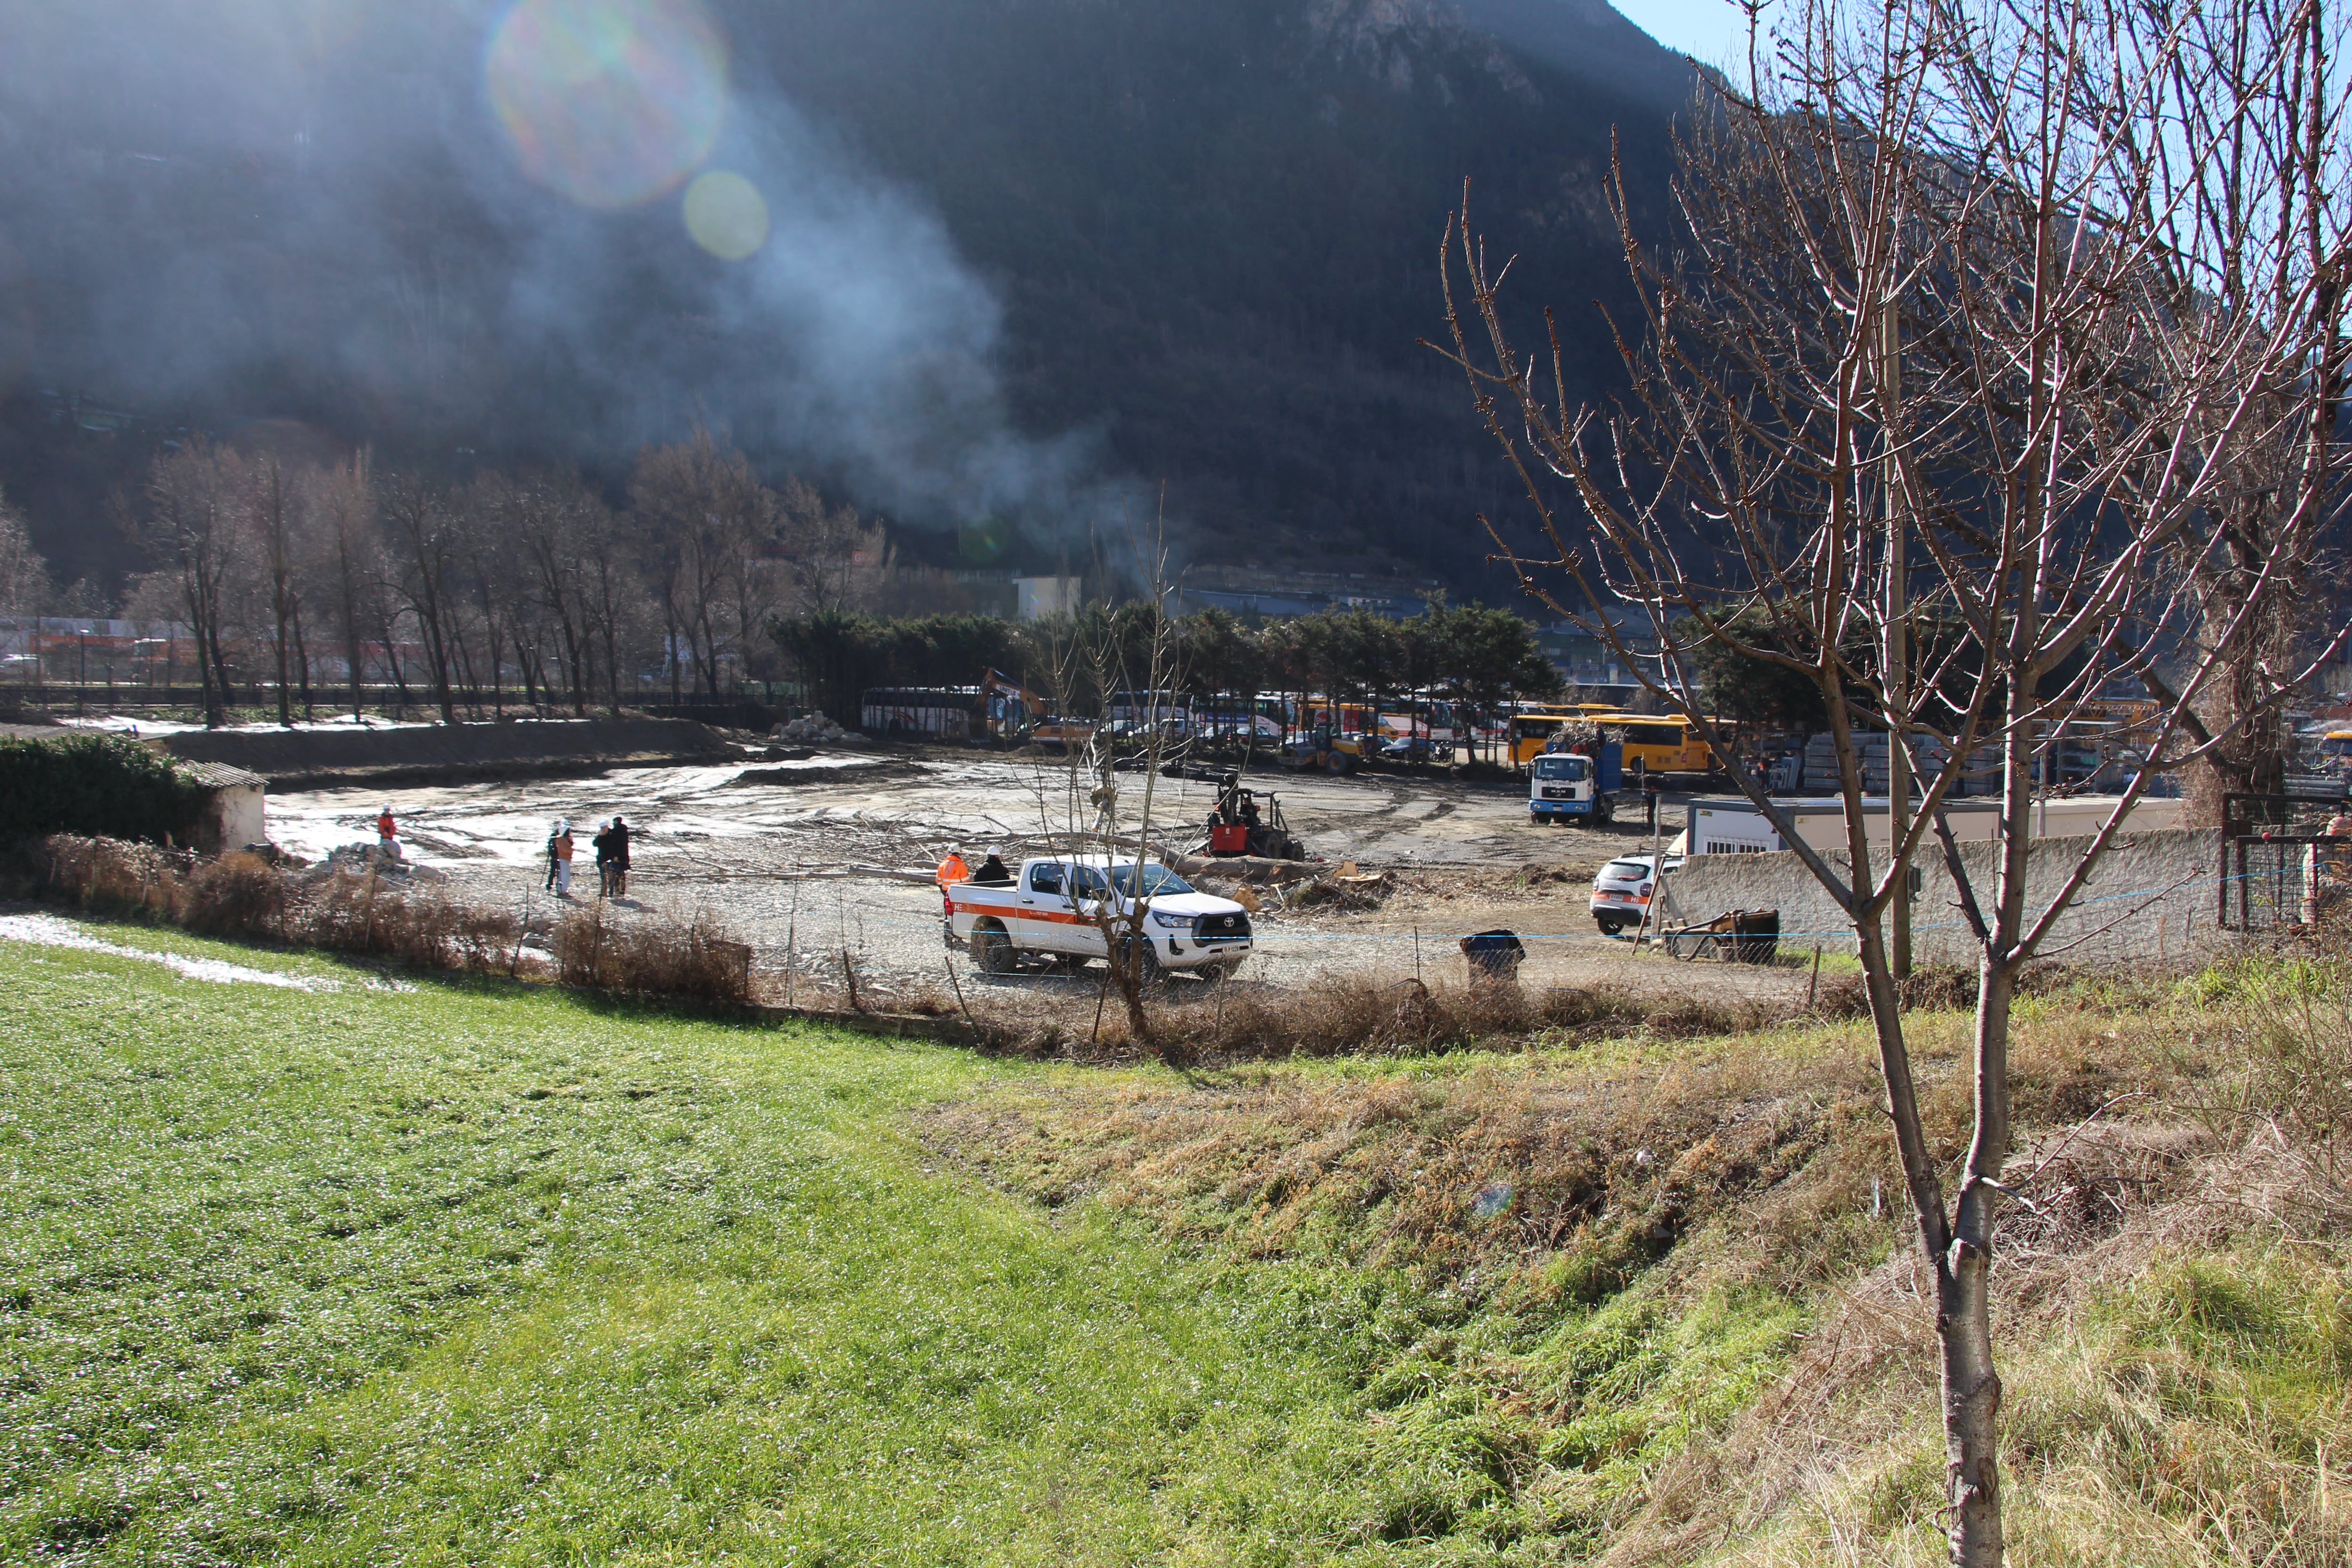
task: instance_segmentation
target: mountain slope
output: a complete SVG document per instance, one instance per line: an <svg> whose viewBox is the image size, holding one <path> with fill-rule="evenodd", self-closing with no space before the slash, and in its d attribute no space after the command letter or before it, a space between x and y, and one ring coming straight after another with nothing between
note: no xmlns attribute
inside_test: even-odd
<svg viewBox="0 0 2352 1568"><path fill-rule="evenodd" d="M1397 563L1476 584L1472 513L1504 500L1456 381L1418 340L1441 331L1435 247L1465 175L1494 242L1521 254L1522 304L1559 303L1573 330L1619 288L1615 238L1601 194L1615 134L1640 204L1662 192L1669 117L1690 89L1689 68L1593 0L1202 0L1181 9L1128 0L798 0L716 6L731 49L732 100L707 166L742 170L766 194L774 226L762 253L731 266L694 248L670 195L614 211L585 210L524 179L481 90L479 42L495 10L364 8L341 35L231 56L205 21L113 0L65 18L0 0L20 48L0 71L0 220L31 316L0 327L0 484L32 504L37 532L72 571L92 570L104 542L80 524L97 473L135 468L135 437L97 458L65 437L37 389L85 390L169 426L282 418L447 459L568 458L616 473L635 446L710 417L768 465L817 474L919 531L1002 512L1038 562L1167 499L1196 560ZM1570 371L1596 392L1616 374L1598 331L1578 332Z"/></svg>

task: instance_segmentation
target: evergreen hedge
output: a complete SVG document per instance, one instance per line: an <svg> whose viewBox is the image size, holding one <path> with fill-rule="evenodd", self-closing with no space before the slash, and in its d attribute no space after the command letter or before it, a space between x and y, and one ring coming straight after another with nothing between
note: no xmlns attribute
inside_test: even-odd
<svg viewBox="0 0 2352 1568"><path fill-rule="evenodd" d="M192 842L208 795L207 789L181 773L171 758L127 737L102 734L74 734L53 739L0 737L0 844L64 833L159 843L168 837L183 847Z"/></svg>

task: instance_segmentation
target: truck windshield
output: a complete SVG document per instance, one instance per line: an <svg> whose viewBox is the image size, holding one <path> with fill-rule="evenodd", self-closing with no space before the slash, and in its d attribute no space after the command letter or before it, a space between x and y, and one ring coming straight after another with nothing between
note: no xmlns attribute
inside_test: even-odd
<svg viewBox="0 0 2352 1568"><path fill-rule="evenodd" d="M1163 867L1154 864L1146 864L1141 868L1144 896L1152 897L1189 893L1194 890L1183 879ZM1115 866L1110 872L1112 883L1122 897L1133 897L1137 866L1131 862Z"/></svg>
<svg viewBox="0 0 2352 1568"><path fill-rule="evenodd" d="M1536 776L1539 779L1562 782L1582 782L1588 777L1591 763L1589 758L1573 755L1549 754L1538 757L1535 763Z"/></svg>

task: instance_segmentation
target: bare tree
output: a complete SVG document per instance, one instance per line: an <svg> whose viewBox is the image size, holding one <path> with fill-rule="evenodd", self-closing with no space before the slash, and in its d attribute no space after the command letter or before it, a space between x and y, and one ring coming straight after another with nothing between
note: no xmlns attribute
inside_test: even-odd
<svg viewBox="0 0 2352 1568"><path fill-rule="evenodd" d="M278 721L282 726L291 728L292 675L289 660L299 614L293 485L278 457L265 451L247 459L226 454L236 479L237 516L261 567L261 586L266 593L272 627Z"/></svg>
<svg viewBox="0 0 2352 1568"><path fill-rule="evenodd" d="M1899 1162L1937 1298L1951 1560L1986 1566L2002 1558L1990 1270L2011 1127L2007 1049L2014 989L2158 772L2201 763L2276 704L2339 636L2305 640L2265 682L2271 693L2200 723L2194 716L2250 634L2284 610L2343 492L2329 364L2340 364L2344 226L2332 211L2318 236L2270 223L2238 237L2270 286L2232 296L2199 281L2217 260L2189 212L2250 115L2310 153L2273 171L2268 200L2305 214L2341 181L2342 79L2324 66L2321 24L2247 0L2191 28L2148 0L2027 0L1968 11L1946 0L1899 0L1868 8L1793 0L1773 55L1757 42L1746 94L1711 93L1691 113L1676 191L1683 249L1661 256L1632 231L1621 183L1614 203L1643 318L1618 327L1634 395L1615 413L1566 403L1557 323L1547 357L1520 354L1465 204L1442 247L1454 358L1534 507L1540 549L1515 551L1489 531L1528 590L1578 621L1722 749L1728 741L1688 694L1693 654L1710 645L1811 679L1828 713L1846 824L1843 854L1813 850L1752 778L1736 779L1853 924ZM1913 866L1939 853L1978 952L1973 1129L1952 1197L1918 1107L1896 979ZM2119 689L2164 696L2138 741L2147 762L2096 832L2071 847L2045 902L2029 901L2030 805L2044 749ZM2310 466L2296 525L2232 530L2232 475L2297 438ZM2002 806L1990 867L1961 853L1944 809L1985 747ZM1891 842L1865 836L1863 730L1889 738ZM1627 606L1660 634L1657 661L1636 659L1619 631ZM2178 104L2200 93L2204 115L2183 121Z"/></svg>
<svg viewBox="0 0 2352 1568"><path fill-rule="evenodd" d="M698 428L688 441L642 451L629 484L630 504L639 521L649 578L657 590L675 662L682 647L707 694L719 696L720 655L730 647L740 654L743 637L765 632L766 615L747 627L739 617L755 613L752 602L772 596L772 590L746 584L775 540L781 505L775 493L761 484L740 452L720 447L709 430ZM737 607L738 625L727 624L730 606Z"/></svg>
<svg viewBox="0 0 2352 1568"><path fill-rule="evenodd" d="M619 672L624 645L633 640L640 622L635 608L643 603L644 584L634 568L629 541L619 518L583 485L574 485L571 500L578 556L578 596L582 608L583 653L601 669L610 715L620 717Z"/></svg>
<svg viewBox="0 0 2352 1568"><path fill-rule="evenodd" d="M880 581L888 572L892 558L882 522L862 517L853 506L828 506L821 493L804 479L787 479L780 493L781 533L784 552L793 564L798 613L858 609L860 572L873 572L872 581ZM746 625L763 626L769 616L762 614L758 622Z"/></svg>
<svg viewBox="0 0 2352 1568"><path fill-rule="evenodd" d="M316 593L341 642L353 719L364 717L365 648L376 547L377 517L371 455L362 447L343 462L305 474L301 492L311 574L318 585Z"/></svg>
<svg viewBox="0 0 2352 1568"><path fill-rule="evenodd" d="M2200 819L2217 825L2223 793L2276 793L2294 744L2282 711L2299 648L2324 630L2326 598L2315 598L2310 543L2342 505L2339 419L2352 342L2327 327L2346 312L2344 245L2352 182L2340 133L2346 68L2332 53L2347 30L2345 7L2320 0L2240 0L2232 6L2129 12L2117 68L2131 81L2144 80L2163 118L2186 129L2169 137L2128 124L2127 160L2162 242L2153 253L2170 297L2189 308L2316 324L2309 356L2261 395L2248 437L2234 444L2214 505L2214 546L2189 563L2201 611L2198 637L2221 639L2222 669L2180 721L2206 754L2190 776ZM2294 563L2284 593L2262 592L2263 563L2280 555ZM2189 47L2165 47L2175 30L2189 35Z"/></svg>
<svg viewBox="0 0 2352 1568"><path fill-rule="evenodd" d="M47 563L35 548L22 513L6 502L5 492L0 492L0 611L14 616L26 615L43 596L49 580Z"/></svg>
<svg viewBox="0 0 2352 1568"><path fill-rule="evenodd" d="M446 499L417 475L399 475L381 487L381 508L391 537L397 590L402 604L418 627L433 681L436 700L444 724L457 723L453 681L457 615L459 608L457 576L459 527Z"/></svg>
<svg viewBox="0 0 2352 1568"><path fill-rule="evenodd" d="M216 729L225 723L229 674L222 637L225 593L236 549L236 488L219 452L200 438L176 451L157 457L151 469L144 507L129 514L127 530L148 556L173 574L196 648L206 726Z"/></svg>

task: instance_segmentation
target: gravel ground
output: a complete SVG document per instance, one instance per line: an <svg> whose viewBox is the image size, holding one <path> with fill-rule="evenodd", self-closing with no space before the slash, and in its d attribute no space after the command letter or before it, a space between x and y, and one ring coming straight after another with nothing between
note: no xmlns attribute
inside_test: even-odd
<svg viewBox="0 0 2352 1568"><path fill-rule="evenodd" d="M1013 854L1045 847L1051 832L1091 818L1081 780L1058 763L985 753L846 747L789 760L724 765L616 770L599 777L289 794L270 798L272 839L306 858L372 836L376 810L392 805L409 857L448 876L452 892L472 903L506 902L535 923L552 920L556 901L541 890L544 843L554 817L568 816L581 843L574 900L594 889L587 837L615 811L628 817L635 834L627 910L710 911L757 948L762 969L838 977L841 951L850 949L865 982L893 989L947 988L950 961L959 984L1053 991L1087 981L986 980L944 946L929 870L950 847ZM1454 936L1503 926L1534 938L1523 981L1538 986L1608 980L1666 993L1760 996L1804 984L1793 971L1674 963L1598 935L1584 903L1592 873L1610 854L1646 843L1637 827L1590 830L1531 826L1521 793L1507 787L1388 773L1343 778L1276 773L1251 783L1277 792L1293 830L1326 862L1398 872L1399 887L1381 910L1349 914L1326 909L1259 917L1260 941L1245 976L1258 984L1301 985L1337 967L1391 974L1460 973ZM1153 837L1190 847L1214 792L1201 782L1151 779ZM1117 775L1121 821L1130 831L1142 820L1144 777Z"/></svg>

